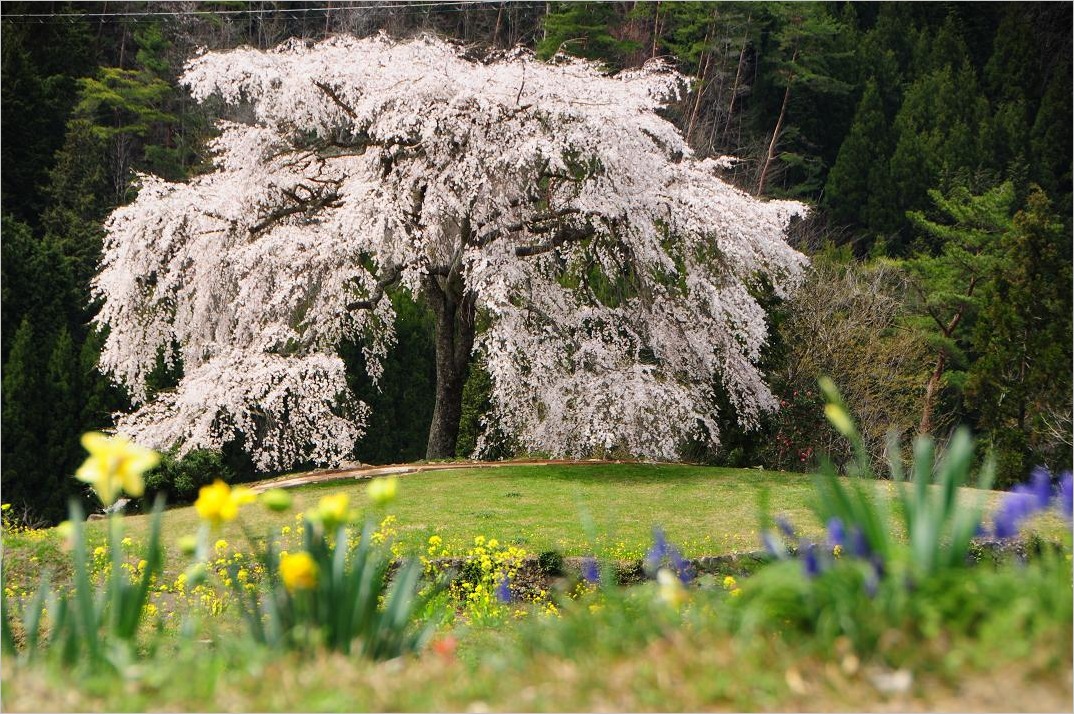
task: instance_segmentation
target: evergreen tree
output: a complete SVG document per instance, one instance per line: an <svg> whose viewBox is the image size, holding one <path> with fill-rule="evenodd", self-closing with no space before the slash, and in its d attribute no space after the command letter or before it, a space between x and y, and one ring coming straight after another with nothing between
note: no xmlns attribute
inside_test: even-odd
<svg viewBox="0 0 1074 714"><path fill-rule="evenodd" d="M811 3L766 5L770 26L769 38L763 56L770 88L779 92L779 104L763 105L766 116L776 116L773 128L767 133L766 146L760 158L755 192L760 195L766 193L766 186L781 183L773 180L780 167L792 169L791 174L782 181L784 188L779 195L808 195L820 189L826 169L824 157L818 155L818 135L824 122L815 120L825 113L829 122L844 122L827 112L849 93L850 86L843 77L849 73L843 63L851 56L852 30L830 14L824 5ZM849 113L851 104L843 113Z"/></svg>
<svg viewBox="0 0 1074 714"><path fill-rule="evenodd" d="M836 162L829 174L825 190L825 204L830 207L832 218L839 222L865 227L876 234L884 234L897 228L901 218L891 209L896 199L892 192L888 162L891 151L891 130L887 123L877 82L871 79L867 83L849 132L840 149Z"/></svg>
<svg viewBox="0 0 1074 714"><path fill-rule="evenodd" d="M1072 184L1071 157L1074 152L1072 137L1071 117L1074 113L1071 92L1072 80L1071 65L1069 56L1056 69L1047 86L1033 124L1030 137L1033 177L1055 199L1058 212L1062 215L1069 215L1071 211L1071 194Z"/></svg>
<svg viewBox="0 0 1074 714"><path fill-rule="evenodd" d="M12 341L12 347L3 368L2 387L3 424L2 443L3 457L1 461L4 500L21 508L27 507L47 517L51 515L52 503L46 488L38 482L41 455L44 447L43 438L47 425L43 415L41 365L45 359L29 316L22 319Z"/></svg>
<svg viewBox="0 0 1074 714"><path fill-rule="evenodd" d="M975 196L962 186L945 195L935 190L928 192L942 219L932 221L920 212L911 212L909 216L915 227L924 234L923 245L933 245L932 251L922 252L906 264L916 278L915 286L920 299L920 326L927 334L935 353L933 370L926 386L919 429L920 434L932 434L936 406L945 387L961 387L963 374L951 374L952 366L965 369L966 330L980 308L989 281L993 280L999 265L1002 235L1010 228L1010 212L1014 199L1013 185L1009 181L979 196Z"/></svg>
<svg viewBox="0 0 1074 714"><path fill-rule="evenodd" d="M4 166L0 178L0 200L4 212L34 227L48 200L40 192L46 182L53 155L63 142L63 127L77 99L77 79L91 72L96 64L93 36L86 22L77 14L85 10L78 4L62 4L54 9L70 15L62 21L25 22L9 19L9 15L42 12L38 3L6 2L0 21L3 34L0 79L0 162Z"/></svg>
<svg viewBox="0 0 1074 714"><path fill-rule="evenodd" d="M1071 244L1067 233L1043 191L1036 189L1029 194L1026 208L1015 215L1010 228L1000 237L1000 254L991 279L984 287L981 315L972 339L977 358L969 369L966 389L968 401L979 418L979 426L987 430L1000 458L1000 474L1004 483L1020 482L1034 465L1045 464L1057 469L1071 467L1070 443L1049 438L1055 426L1065 426L1069 437L1071 400L1072 324Z"/></svg>
<svg viewBox="0 0 1074 714"><path fill-rule="evenodd" d="M613 4L597 2L565 2L554 4L544 19L543 26L545 37L537 45L537 55L543 59L548 59L561 52L601 62L611 69L620 69L625 66L626 56L640 47L636 41L622 40L612 35L611 28L621 20Z"/></svg>

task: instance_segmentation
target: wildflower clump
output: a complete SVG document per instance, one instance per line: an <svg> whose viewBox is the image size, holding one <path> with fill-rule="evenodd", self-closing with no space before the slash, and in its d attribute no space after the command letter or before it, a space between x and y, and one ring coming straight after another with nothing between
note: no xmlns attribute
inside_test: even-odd
<svg viewBox="0 0 1074 714"><path fill-rule="evenodd" d="M497 539L487 539L480 534L474 538L473 545L466 553L461 577L453 583L451 592L459 601L465 615L475 622L495 621L507 614L508 606L515 598L512 587L527 554L525 550L516 546L501 545Z"/></svg>

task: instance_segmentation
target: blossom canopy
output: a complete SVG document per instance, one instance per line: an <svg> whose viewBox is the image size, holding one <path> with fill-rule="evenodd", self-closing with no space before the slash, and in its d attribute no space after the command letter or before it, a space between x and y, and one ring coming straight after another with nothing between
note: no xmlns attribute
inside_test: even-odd
<svg viewBox="0 0 1074 714"><path fill-rule="evenodd" d="M450 398L461 399L461 377L474 353L483 357L492 381L492 419L529 449L576 456L611 448L671 459L688 433L715 442L718 434L717 392L723 392L740 423L750 425L776 404L756 365L766 338L765 313L751 291L763 284L786 297L799 281L805 261L783 238L790 219L806 210L796 202L756 200L717 178L722 159L698 159L660 109L688 83L659 61L610 78L587 61L565 59L546 65L522 49L476 58L467 50L428 36L402 42L379 36L209 53L191 60L182 81L198 101L219 98L234 116L219 123L212 171L180 184L142 175L139 197L108 220L102 267L94 286L104 303L97 320L109 328L100 366L128 387L139 410L121 420L120 428L153 444L215 447L240 438L260 468L282 468L304 460L331 464L349 456L369 411L352 397L336 347L345 339L362 339L368 376L378 380L395 338L390 289L405 289L431 306L437 318L437 405L434 415L459 422ZM146 380L159 356L183 366L183 378L174 391L150 395Z"/></svg>

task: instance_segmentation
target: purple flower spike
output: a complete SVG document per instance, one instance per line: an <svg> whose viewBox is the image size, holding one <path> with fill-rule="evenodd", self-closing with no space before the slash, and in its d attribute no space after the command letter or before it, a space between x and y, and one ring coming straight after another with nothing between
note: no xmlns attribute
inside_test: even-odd
<svg viewBox="0 0 1074 714"><path fill-rule="evenodd" d="M665 535L661 528L654 526L653 531L653 544L647 553L645 558L644 565L645 569L651 576L655 574L661 563L668 554L668 548Z"/></svg>
<svg viewBox="0 0 1074 714"><path fill-rule="evenodd" d="M761 534L761 539L765 549L769 554L777 558L781 558L785 550L777 539L777 537L770 531L763 531Z"/></svg>
<svg viewBox="0 0 1074 714"><path fill-rule="evenodd" d="M868 558L872 552L864 533L859 527L855 526L851 528L850 545L851 554L855 557L862 558Z"/></svg>
<svg viewBox="0 0 1074 714"><path fill-rule="evenodd" d="M682 583L689 584L693 579L694 575L692 565L684 558L679 550L673 546L669 546L667 554L670 565Z"/></svg>
<svg viewBox="0 0 1074 714"><path fill-rule="evenodd" d="M509 604L513 598L508 577L506 573L495 590L495 596L500 603Z"/></svg>
<svg viewBox="0 0 1074 714"><path fill-rule="evenodd" d="M1060 483L1058 489L1057 498L1060 511L1068 521L1074 519L1074 483L1072 483L1072 473L1069 470L1061 475Z"/></svg>
<svg viewBox="0 0 1074 714"><path fill-rule="evenodd" d="M820 563L816 553L816 548L815 544L811 544L804 549L803 565L806 575L811 578L815 577L820 574Z"/></svg>
<svg viewBox="0 0 1074 714"><path fill-rule="evenodd" d="M775 521L780 530L786 538L793 540L796 538L793 526L783 517L777 517Z"/></svg>
<svg viewBox="0 0 1074 714"><path fill-rule="evenodd" d="M845 528L842 521L837 517L833 517L828 520L827 526L828 538L828 542L831 547L840 546L844 545L846 538Z"/></svg>
<svg viewBox="0 0 1074 714"><path fill-rule="evenodd" d="M1032 494L1027 492L1028 489L1017 487L1006 496L994 518L995 537L1002 539L1015 537L1018 533L1023 521L1032 515L1037 511L1037 498Z"/></svg>
<svg viewBox="0 0 1074 714"><path fill-rule="evenodd" d="M596 559L592 557L587 557L582 561L581 572L582 578L589 584L594 585L599 583L599 569Z"/></svg>
<svg viewBox="0 0 1074 714"><path fill-rule="evenodd" d="M1030 491L1035 498L1037 507L1041 510L1047 509L1050 503L1052 494L1051 483L1051 474L1046 468L1038 466L1031 473L1031 484Z"/></svg>

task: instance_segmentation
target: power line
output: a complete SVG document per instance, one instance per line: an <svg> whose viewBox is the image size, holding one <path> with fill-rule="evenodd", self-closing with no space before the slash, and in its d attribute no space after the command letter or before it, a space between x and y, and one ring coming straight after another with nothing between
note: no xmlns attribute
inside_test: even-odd
<svg viewBox="0 0 1074 714"><path fill-rule="evenodd" d="M0 19L28 19L35 20L75 18L94 19L121 18L140 18L194 16L265 15L269 14L294 15L301 13L325 13L352 10L374 10L396 8L405 10L415 8L437 8L442 11L458 11L478 9L482 6L491 8L503 5L520 5L524 3L504 3L483 2L476 0L445 0L441 2L394 2L388 0L373 4L354 4L342 6L329 6L298 8L265 7L234 10L139 11L108 13L29 13L9 14L0 12ZM533 10L544 5L535 3L529 6Z"/></svg>

